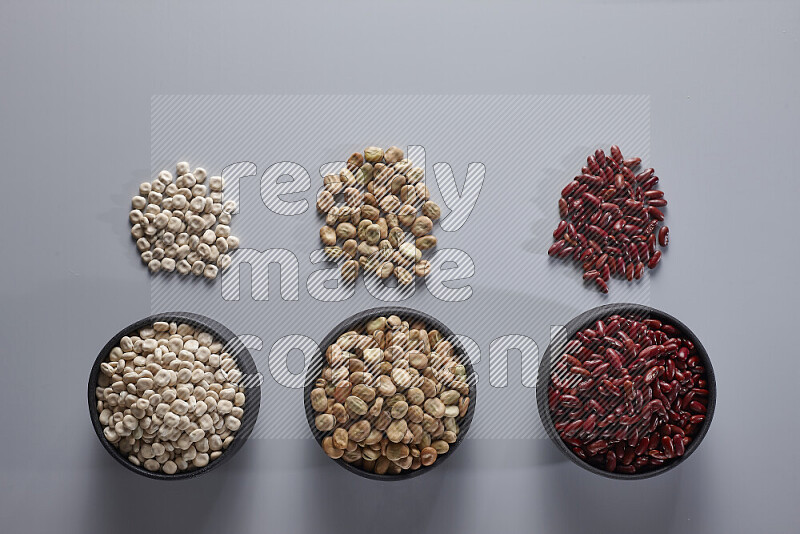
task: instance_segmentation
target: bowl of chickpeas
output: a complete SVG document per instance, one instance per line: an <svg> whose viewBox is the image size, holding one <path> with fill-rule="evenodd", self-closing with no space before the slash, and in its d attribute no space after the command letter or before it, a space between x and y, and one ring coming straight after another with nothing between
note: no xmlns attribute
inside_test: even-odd
<svg viewBox="0 0 800 534"><path fill-rule="evenodd" d="M129 470L152 479L171 480L196 477L218 467L239 451L250 436L258 416L260 403L260 377L251 355L236 335L220 323L202 315L182 312L172 312L153 315L128 325L112 337L99 353L91 369L88 384L88 403L92 425L102 445L111 456Z"/></svg>
<svg viewBox="0 0 800 534"><path fill-rule="evenodd" d="M465 438L474 416L477 378L468 356L458 338L442 322L416 310L396 306L368 310L352 316L330 331L321 344L319 352L307 369L304 393L304 404L309 427L325 454L342 467L365 478L381 480L402 480L426 473L450 457Z"/></svg>

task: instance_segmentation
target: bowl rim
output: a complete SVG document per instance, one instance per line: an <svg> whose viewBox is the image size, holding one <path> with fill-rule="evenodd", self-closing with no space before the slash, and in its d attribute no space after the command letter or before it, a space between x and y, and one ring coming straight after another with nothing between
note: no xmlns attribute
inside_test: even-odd
<svg viewBox="0 0 800 534"><path fill-rule="evenodd" d="M160 480L179 480L197 477L210 471L229 459L240 450L251 434L258 416L260 408L260 375L250 352L236 335L222 324L210 318L196 313L175 311L158 313L140 319L123 328L112 337L100 351L93 364L88 378L88 404L92 425L98 438L105 449L115 460L131 471L148 478ZM251 375L259 378L246 386L245 414L242 419L242 426L236 433L236 437L223 454L203 467L176 473L172 475L161 472L150 472L142 466L136 466L123 454L107 440L103 434L103 426L100 422L95 391L100 371L100 366L107 358L109 352L118 345L121 338L134 333L144 327L151 325L156 321L183 322L210 333L223 343L227 352L236 360L237 366L244 375Z"/></svg>
<svg viewBox="0 0 800 534"><path fill-rule="evenodd" d="M394 481L407 480L424 474L439 466L451 456L465 438L472 423L476 404L476 390L477 378L471 360L457 336L441 321L425 313L415 309L397 306L384 306L361 311L345 319L327 333L319 345L306 370L303 400L307 421L312 435L319 445L320 452L329 460L349 471L367 479L385 481ZM394 475L371 473L342 460L329 458L322 450L321 441L331 432L321 432L316 429L314 419L316 413L311 405L310 394L325 363L324 347L330 346L341 334L354 329L373 317L396 315L406 320L410 319L424 321L430 330L436 329L449 341L460 358L460 363L465 366L470 387L470 404L459 426L460 430L456 441L450 447L446 455L439 457L431 466L422 466L416 470Z"/></svg>
<svg viewBox="0 0 800 534"><path fill-rule="evenodd" d="M541 420L551 440L566 457L579 466L595 474L618 480L638 480L650 478L664 473L683 463L699 446L707 434L715 411L717 392L715 375L711 361L705 348L693 331L682 322L668 313L646 305L631 303L612 303L586 310L572 319L561 329L551 341L539 365L537 381L537 406ZM694 344L696 354L702 361L706 371L707 388L709 392L706 416L702 425L685 451L683 456L655 470L633 474L611 473L591 465L578 457L571 451L556 432L551 418L548 401L549 381L552 353L557 347L561 353L568 340L572 338L576 332L592 326L598 320L614 314L625 315L636 315L642 318L653 318L672 325Z"/></svg>

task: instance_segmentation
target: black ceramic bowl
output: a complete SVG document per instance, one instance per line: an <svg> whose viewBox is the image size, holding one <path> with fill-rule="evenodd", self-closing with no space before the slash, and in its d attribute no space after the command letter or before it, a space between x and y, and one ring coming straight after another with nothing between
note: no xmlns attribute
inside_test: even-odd
<svg viewBox="0 0 800 534"><path fill-rule="evenodd" d="M700 341L692 331L681 322L667 313L643 305L622 303L605 305L587 311L572 319L553 339L548 347L540 364L537 387L537 401L540 417L551 439L565 456L588 471L610 478L625 480L643 479L661 474L674 468L686 460L699 446L706 434L713 418L717 392L713 367L706 351ZM567 342L579 331L592 327L596 321L615 314L626 316L633 315L640 319L656 319L666 324L670 324L677 328L683 336L694 344L696 353L705 368L709 394L706 417L700 428L686 448L683 456L673 460L657 469L633 474L611 473L591 465L575 455L563 441L556 431L551 417L548 400L548 393L550 385L550 372L552 363L562 356Z"/></svg>
<svg viewBox="0 0 800 534"><path fill-rule="evenodd" d="M476 377L472 364L463 347L451 330L438 320L416 310L399 307L382 307L364 311L350 317L330 331L319 346L319 350L310 364L306 373L304 393L304 404L309 428L320 446L320 453L324 454L322 447L322 439L332 434L331 432L321 432L316 429L314 418L316 414L311 405L310 394L314 387L315 382L320 375L325 363L325 350L343 333L361 328L374 317L396 315L409 322L422 321L428 326L428 330L438 330L452 345L460 363L465 366L470 387L470 403L465 415L459 424L459 434L455 443L451 444L448 452L436 460L432 465L394 475L372 473L348 463L341 459L332 460L344 468L363 477L376 480L404 480L421 475L440 465L454 454L455 450L465 438L473 418L476 402Z"/></svg>
<svg viewBox="0 0 800 534"><path fill-rule="evenodd" d="M129 470L146 477L161 480L176 480L196 477L216 468L235 454L244 445L252 431L260 409L260 380L256 379L258 372L256 366L249 352L236 335L218 322L198 314L182 312L170 312L153 315L142 319L124 328L111 338L98 355L92 367L88 383L88 404L92 424L98 438L108 453ZM205 466L169 475L162 472L151 472L141 466L136 466L105 438L97 409L97 400L95 392L101 365L106 360L111 349L118 345L121 338L134 333L144 327L151 325L158 321L186 323L211 334L225 346L224 350L233 356L239 369L245 377L253 377L244 380L246 398L241 426L235 435L235 439L222 455Z"/></svg>

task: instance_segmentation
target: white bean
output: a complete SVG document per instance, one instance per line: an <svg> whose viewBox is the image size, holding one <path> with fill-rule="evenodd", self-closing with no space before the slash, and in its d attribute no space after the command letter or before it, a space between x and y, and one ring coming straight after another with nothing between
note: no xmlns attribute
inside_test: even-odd
<svg viewBox="0 0 800 534"><path fill-rule="evenodd" d="M205 266L203 272L203 276L209 279L216 279L218 272L218 266L211 264Z"/></svg>
<svg viewBox="0 0 800 534"><path fill-rule="evenodd" d="M205 199L202 197L195 197L189 202L189 206L193 212L198 213L203 212L205 205Z"/></svg>
<svg viewBox="0 0 800 534"><path fill-rule="evenodd" d="M225 427L232 431L237 431L241 425L241 420L231 415L225 417Z"/></svg>
<svg viewBox="0 0 800 534"><path fill-rule="evenodd" d="M185 259L181 259L176 265L176 269L179 273L184 275L188 274L191 270L191 266Z"/></svg>
<svg viewBox="0 0 800 534"><path fill-rule="evenodd" d="M217 412L224 415L230 413L233 407L232 401L223 399L218 402L217 407Z"/></svg>
<svg viewBox="0 0 800 534"><path fill-rule="evenodd" d="M207 193L207 189L205 185L197 183L191 189L193 196L198 197L205 197L206 193Z"/></svg>
<svg viewBox="0 0 800 534"><path fill-rule="evenodd" d="M201 241L202 242L209 245L214 244L217 238L214 231L213 231L209 229L205 231L200 239Z"/></svg>
<svg viewBox="0 0 800 534"><path fill-rule="evenodd" d="M229 267L232 262L232 257L227 254L223 254L218 257L217 263L218 267L223 270Z"/></svg>
<svg viewBox="0 0 800 534"><path fill-rule="evenodd" d="M177 217L173 216L168 221L166 227L170 232L174 233L178 233L183 229L184 225L183 221Z"/></svg>
<svg viewBox="0 0 800 534"><path fill-rule="evenodd" d="M173 180L173 176L170 172L166 170L162 170L158 175L157 179L165 185L171 184Z"/></svg>
<svg viewBox="0 0 800 534"><path fill-rule="evenodd" d="M223 190L224 184L223 178L219 176L213 176L209 178L209 186L211 191L216 191L218 192Z"/></svg>
<svg viewBox="0 0 800 534"><path fill-rule="evenodd" d="M138 209L135 209L129 212L129 219L132 224L141 224L147 222L142 211Z"/></svg>

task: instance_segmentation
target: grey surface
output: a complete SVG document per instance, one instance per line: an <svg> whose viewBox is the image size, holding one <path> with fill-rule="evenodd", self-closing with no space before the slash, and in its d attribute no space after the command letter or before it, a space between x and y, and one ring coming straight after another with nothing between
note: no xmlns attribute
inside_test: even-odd
<svg viewBox="0 0 800 534"><path fill-rule="evenodd" d="M68 3L5 2L0 8L0 151L2 155L4 216L0 336L5 367L1 375L0 526L3 532L195 531L272 532L382 530L386 531L697 532L788 532L796 530L798 491L795 346L798 252L795 233L798 186L794 169L800 108L796 96L800 6L790 2L713 2L493 3L491 7L472 2L379 4L374 2L240 4L205 2L114 4L76 1ZM649 302L690 324L713 358L719 389L716 417L704 444L684 466L656 479L630 483L600 479L562 459L548 440L468 439L442 468L407 483L380 484L359 479L327 461L311 439L254 439L225 467L199 480L167 484L141 479L117 466L96 441L85 409L84 385L92 359L110 334L151 311L150 280L132 253L123 214L134 186L150 173L150 103L152 94L391 94L644 94L650 97L650 157L668 189L672 243L665 263L651 282ZM487 332L530 334L544 348L548 328L540 321L524 322L525 300L492 317L466 303L435 306L426 297L408 302L436 315L458 333L480 323ZM500 175L492 179L524 193L499 197L507 203L479 214L454 236L464 240L470 224L501 228L506 213L540 199L523 175ZM508 276L499 264L476 257L475 293L507 302ZM308 332L317 339L350 308L375 304L362 294L348 303L319 309ZM261 302L258 308L266 321L310 300L301 288L299 303ZM504 240L520 255L533 233L531 224L505 231ZM260 169L286 155L254 154ZM525 294L524 278L550 275L523 271L516 289ZM551 323L568 319L573 310L558 308ZM588 291L582 309L604 300ZM520 145L519 158L530 161L532 148ZM339 140L331 140L330 152L339 153Z"/></svg>

